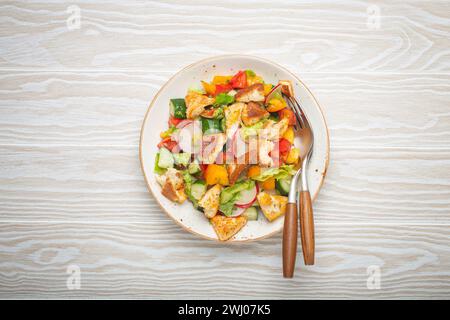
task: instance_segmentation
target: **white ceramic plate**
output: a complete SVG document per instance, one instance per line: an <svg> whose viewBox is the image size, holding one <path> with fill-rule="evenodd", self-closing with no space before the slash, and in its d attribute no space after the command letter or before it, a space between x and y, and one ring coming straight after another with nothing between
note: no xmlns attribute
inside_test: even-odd
<svg viewBox="0 0 450 320"><path fill-rule="evenodd" d="M188 88L193 86L200 87L200 80L210 81L214 75L233 74L240 70L250 69L261 75L267 83L276 83L280 80L291 80L294 85L295 92L314 131L314 152L308 170L308 179L311 195L315 199L323 182L328 167L329 155L329 142L328 131L324 117L318 103L305 85L293 74L284 68L272 62L257 57L241 55L227 55L209 58L190 65L176 74L161 88L153 99L149 107L142 126L140 144L140 158L142 170L149 189L161 207L171 218L185 229L204 238L218 240L216 235L207 218L200 212L194 209L189 201L181 205L172 202L164 197L161 193L161 189L155 178L153 171L157 145L160 141L159 132L166 130L169 116L169 99L185 96ZM250 221L228 242L245 241L266 238L283 229L284 217L280 218L272 222L268 222L261 213L257 221Z"/></svg>

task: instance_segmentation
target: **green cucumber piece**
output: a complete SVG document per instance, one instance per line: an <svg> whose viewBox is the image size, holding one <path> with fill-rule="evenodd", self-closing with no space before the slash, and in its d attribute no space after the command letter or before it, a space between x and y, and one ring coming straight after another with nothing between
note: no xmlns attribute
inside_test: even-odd
<svg viewBox="0 0 450 320"><path fill-rule="evenodd" d="M156 155L155 159L154 172L159 175L165 174L166 170L165 168L162 168L158 165L159 161L160 155L159 151Z"/></svg>
<svg viewBox="0 0 450 320"><path fill-rule="evenodd" d="M287 179L282 179L276 180L276 188L280 193L281 195L285 196L289 194L291 179L289 178L285 178Z"/></svg>
<svg viewBox="0 0 450 320"><path fill-rule="evenodd" d="M201 170L200 166L197 162L193 162L189 164L188 168L188 172L193 175L194 174L199 173Z"/></svg>
<svg viewBox="0 0 450 320"><path fill-rule="evenodd" d="M167 149L163 147L162 147L159 152L158 166L161 168L172 168L174 165L174 159L172 153Z"/></svg>
<svg viewBox="0 0 450 320"><path fill-rule="evenodd" d="M180 98L181 99L171 99L169 104L170 108L170 113L174 118L181 119L186 119L186 107L185 100Z"/></svg>
<svg viewBox="0 0 450 320"><path fill-rule="evenodd" d="M244 216L250 221L254 221L258 219L258 212L257 208L253 207L249 207L244 211L243 216Z"/></svg>
<svg viewBox="0 0 450 320"><path fill-rule="evenodd" d="M206 188L206 183L203 181L197 180L199 181L194 182L191 187L190 189L190 193L193 198L198 201L203 197L206 192L207 186Z"/></svg>
<svg viewBox="0 0 450 320"><path fill-rule="evenodd" d="M191 154L189 153L175 153L171 155L173 155L174 161L176 165L180 165L186 167L188 166L191 158Z"/></svg>
<svg viewBox="0 0 450 320"><path fill-rule="evenodd" d="M205 134L212 134L219 133L223 132L221 120L217 119L213 119L203 118L202 116L201 120L202 128L202 132Z"/></svg>

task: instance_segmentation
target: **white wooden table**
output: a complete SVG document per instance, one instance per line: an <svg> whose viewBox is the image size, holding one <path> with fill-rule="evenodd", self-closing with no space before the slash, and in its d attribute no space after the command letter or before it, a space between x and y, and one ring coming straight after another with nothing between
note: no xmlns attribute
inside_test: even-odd
<svg viewBox="0 0 450 320"><path fill-rule="evenodd" d="M0 1L0 298L289 298L450 298L450 4L448 0L344 1L119 1L73 1L74 7L54 1ZM281 277L281 234L263 241L237 245L211 243L184 232L163 213L147 190L139 167L138 144L140 125L150 100L161 85L177 70L202 58L225 53L247 53L274 60L291 69L305 81L323 106L331 135L331 161L324 187L315 205L317 264L306 268L300 259L295 279L287 280ZM79 290L74 280L79 270L81 277Z"/></svg>

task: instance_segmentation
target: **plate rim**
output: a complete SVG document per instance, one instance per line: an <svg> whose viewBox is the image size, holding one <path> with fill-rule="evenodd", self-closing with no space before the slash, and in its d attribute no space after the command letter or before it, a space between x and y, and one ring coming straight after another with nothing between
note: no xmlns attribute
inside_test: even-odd
<svg viewBox="0 0 450 320"><path fill-rule="evenodd" d="M217 238L214 238L207 236L187 227L172 216L166 209L158 199L150 186L144 167L142 156L142 144L144 129L147 121L148 115L158 97L170 82L178 75L194 65L205 63L214 59L227 58L248 58L258 60L275 66L283 70L288 73L300 83L308 92L317 106L325 125L326 133L326 153L325 166L320 181L319 186L316 192L312 197L312 202L315 201L324 183L328 170L330 158L330 147L329 130L323 110L316 98L306 84L295 74L286 68L273 61L253 55L241 54L226 54L222 55L216 55L205 58L189 64L173 74L159 89L151 100L143 119L140 132L139 145L139 157L141 170L143 174L145 183L147 188L162 210L178 225L190 233L207 240L212 240L216 242L224 244L250 242L266 239L282 231L282 227L265 235L254 238L241 240L231 239L228 241L221 241Z"/></svg>

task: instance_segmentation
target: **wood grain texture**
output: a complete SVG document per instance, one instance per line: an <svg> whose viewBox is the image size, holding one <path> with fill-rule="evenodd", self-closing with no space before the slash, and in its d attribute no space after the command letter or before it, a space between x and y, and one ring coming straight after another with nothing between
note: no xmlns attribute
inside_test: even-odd
<svg viewBox="0 0 450 320"><path fill-rule="evenodd" d="M169 219L162 211L147 190L140 168L137 148L111 147L42 147L2 146L0 150L0 221L47 222L86 222L145 223ZM331 160L324 185L315 204L315 218L317 224L340 223L429 224L450 223L450 150L405 148L389 149L339 149L331 149Z"/></svg>
<svg viewBox="0 0 450 320"><path fill-rule="evenodd" d="M0 144L13 144L92 145L137 146L143 117L153 96L171 74L167 73L129 72L85 72L0 72ZM405 146L450 147L450 114L449 110L450 92L450 75L345 74L299 73L300 77L306 82L322 106L329 127L332 146L356 147Z"/></svg>
<svg viewBox="0 0 450 320"><path fill-rule="evenodd" d="M317 226L317 261L315 267L305 267L301 259L297 262L296 277L292 279L284 279L281 275L281 240L279 236L263 241L237 245L223 245L199 239L185 232L180 232L179 227L167 220L145 224L60 224L56 223L18 224L0 223L0 269L0 297L38 297L44 298L92 297L177 298L184 297L210 299L212 295L216 298L356 298L360 299L387 298L447 298L450 293L450 254L448 226L367 226L355 224L350 226ZM81 270L81 290L68 290L66 286L68 276L66 272L68 265L78 265ZM381 271L381 289L371 290L367 288L368 266L379 266Z"/></svg>
<svg viewBox="0 0 450 320"><path fill-rule="evenodd" d="M254 1L126 1L112 0L75 2L81 11L81 29L68 29L69 5L50 0L28 1L1 1L0 7L0 298L205 298L356 298L363 299L436 298L450 299L450 57L450 3L444 0L370 1ZM324 186L314 206L316 226L316 266L305 267L299 258L295 279L282 279L281 234L263 241L234 245L201 240L179 228L162 212L147 190L139 167L138 152L139 129L149 102L161 85L174 73L190 63L209 56L229 53L247 53L277 61L301 77L321 103L331 132L331 160ZM68 265L81 267L81 290L67 290ZM380 266L382 288L369 291L367 267ZM371 9L380 10L380 28L369 27Z"/></svg>
<svg viewBox="0 0 450 320"><path fill-rule="evenodd" d="M366 1L297 1L293 0L277 1L174 1L136 1L130 2L110 1L76 1L81 13L81 29L70 30L66 24L71 14L66 11L69 5L52 1L3 1L1 6L2 16L0 27L1 67L9 68L66 69L119 69L176 71L187 64L208 56L229 53L247 53L286 62L293 71L369 71L450 72L449 53L449 30L450 20L447 14L450 10L449 1L375 1L381 17L379 29L368 29L369 7L375 3Z"/></svg>

